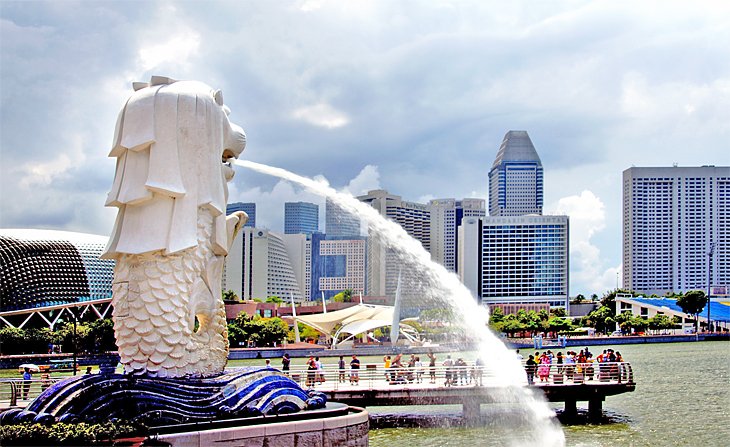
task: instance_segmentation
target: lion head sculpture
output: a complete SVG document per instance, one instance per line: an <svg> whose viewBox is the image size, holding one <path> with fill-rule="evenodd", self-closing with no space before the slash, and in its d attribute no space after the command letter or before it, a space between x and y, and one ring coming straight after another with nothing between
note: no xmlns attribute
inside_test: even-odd
<svg viewBox="0 0 730 447"><path fill-rule="evenodd" d="M169 253L174 253L196 245L197 219L198 207L207 207L214 217L213 249L216 254L225 255L228 250L226 223L227 181L233 177L233 170L224 162L231 157L237 157L245 147L246 139L244 131L229 121L221 93L202 83L193 81L174 81L168 78L152 77L150 83L134 83L135 90L121 111L117 122L113 146L109 156L117 158L115 178L106 203L119 209L113 232L103 257L116 259L122 254L139 254L159 250Z"/></svg>
<svg viewBox="0 0 730 447"><path fill-rule="evenodd" d="M117 159L115 177L106 205L119 208L115 225L103 257L117 260L112 289L114 330L121 362L129 373L169 377L192 375L204 376L222 372L227 360L228 345L225 314L220 288L224 260L236 232L246 221L245 213L236 213L226 217L227 183L234 175L227 161L241 153L245 145L245 135L242 129L230 123L221 93L199 82L173 80L153 76L151 83L135 83L135 90L120 112L110 156Z"/></svg>

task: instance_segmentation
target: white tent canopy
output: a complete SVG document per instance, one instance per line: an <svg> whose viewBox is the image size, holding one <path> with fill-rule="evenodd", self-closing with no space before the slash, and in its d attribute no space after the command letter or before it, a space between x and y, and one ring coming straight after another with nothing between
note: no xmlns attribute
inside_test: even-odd
<svg viewBox="0 0 730 447"><path fill-rule="evenodd" d="M362 304L358 304L345 309L316 314L300 316L296 316L295 320L311 327L323 333L333 339L333 345L341 334L345 334L354 335L368 332L381 327L392 326L395 307L391 306L386 306ZM337 331L333 333L334 329L339 325L341 325Z"/></svg>

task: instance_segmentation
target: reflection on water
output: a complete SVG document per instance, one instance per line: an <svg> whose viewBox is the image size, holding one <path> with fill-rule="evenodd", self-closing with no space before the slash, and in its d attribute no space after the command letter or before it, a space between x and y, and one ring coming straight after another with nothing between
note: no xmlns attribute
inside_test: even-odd
<svg viewBox="0 0 730 447"><path fill-rule="evenodd" d="M580 447L610 447L617 446L640 447L671 446L726 446L730 435L730 343L724 341L620 346L619 349L626 360L631 362L637 383L636 392L608 397L604 403L604 420L601 424L564 425L566 445ZM444 419L449 428L392 428L370 430L370 443L372 447L390 447L394 445L409 445L415 447L460 446L505 446L505 439L519 438L522 434L499 427L498 421L479 428L466 428L454 427L452 422L460 412L460 406L436 406L432 407L372 407L367 410L377 415L415 414ZM482 415L488 417L488 405L482 405ZM556 410L562 409L562 404L552 404ZM595 347L594 352L605 347ZM579 402L579 406L588 404Z"/></svg>

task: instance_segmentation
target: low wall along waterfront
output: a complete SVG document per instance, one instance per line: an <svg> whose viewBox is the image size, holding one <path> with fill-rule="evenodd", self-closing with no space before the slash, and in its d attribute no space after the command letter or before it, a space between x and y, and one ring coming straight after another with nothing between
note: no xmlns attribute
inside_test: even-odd
<svg viewBox="0 0 730 447"><path fill-rule="evenodd" d="M351 406L349 413L341 416L263 424L245 427L237 427L172 434L160 435L156 439L170 444L174 447L318 447L364 447L368 446L369 414L363 409Z"/></svg>

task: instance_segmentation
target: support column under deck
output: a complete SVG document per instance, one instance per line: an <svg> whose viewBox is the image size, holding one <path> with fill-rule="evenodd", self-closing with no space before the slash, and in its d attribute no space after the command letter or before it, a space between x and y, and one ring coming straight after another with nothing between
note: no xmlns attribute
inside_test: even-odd
<svg viewBox="0 0 730 447"><path fill-rule="evenodd" d="M577 415L577 402L574 400L566 400L565 402L564 411L563 413L565 417L571 418L575 418Z"/></svg>
<svg viewBox="0 0 730 447"><path fill-rule="evenodd" d="M588 407L589 419L593 421L600 420L602 416L602 403L604 399L603 397L596 397L588 400Z"/></svg>
<svg viewBox="0 0 730 447"><path fill-rule="evenodd" d="M463 418L464 422L468 425L475 425L479 423L481 418L481 405L479 401L475 399L465 399L462 404L463 408Z"/></svg>

